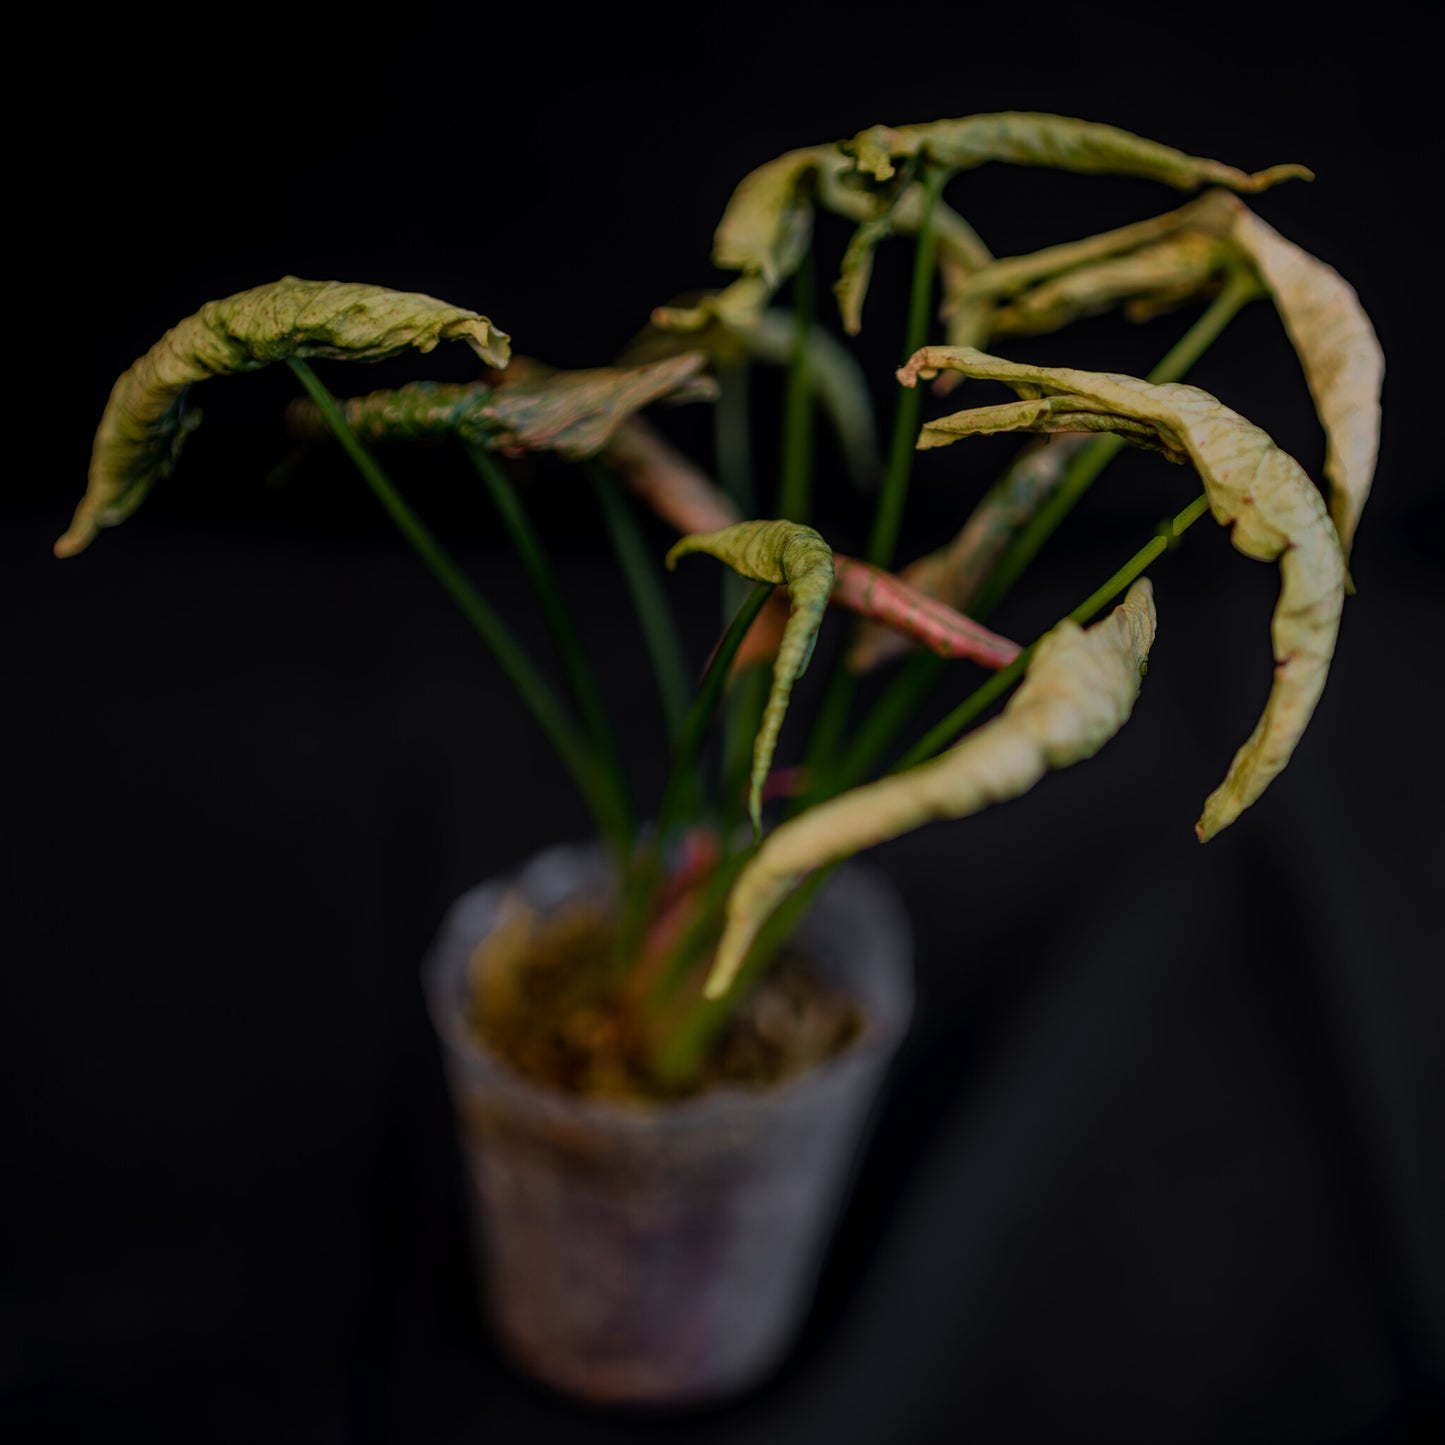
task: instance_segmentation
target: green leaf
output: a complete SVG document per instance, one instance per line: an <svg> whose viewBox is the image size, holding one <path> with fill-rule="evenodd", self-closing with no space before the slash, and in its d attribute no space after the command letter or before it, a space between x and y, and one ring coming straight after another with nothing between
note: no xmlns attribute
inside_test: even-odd
<svg viewBox="0 0 1445 1445"><path fill-rule="evenodd" d="M1137 442L1141 423L1153 432L1152 444L1187 456L1200 474L1215 520L1231 526L1232 545L1249 558L1279 562L1282 586L1272 622L1275 678L1260 722L1233 760L1223 783L1207 800L1195 833L1206 842L1252 804L1286 765L1323 689L1339 626L1345 578L1343 553L1321 496L1297 462L1275 445L1268 435L1201 389L1176 383L1156 385L1128 376L1015 364L971 349L933 348L921 349L898 374L906 386L942 367L1003 382L1028 398L1051 397L1068 416L1117 419L1119 435ZM967 413L926 425L919 445L946 444L968 431ZM1051 426L1058 413L1045 413L1042 424Z"/></svg>
<svg viewBox="0 0 1445 1445"><path fill-rule="evenodd" d="M832 552L816 530L784 520L743 522L716 532L684 536L667 554L667 565L671 569L682 556L701 551L720 559L741 576L757 582L787 585L790 599L789 618L775 662L771 689L754 745L749 804L755 835L761 830L761 796L794 683L807 668L833 587L834 569Z"/></svg>
<svg viewBox="0 0 1445 1445"><path fill-rule="evenodd" d="M995 161L1089 173L1105 173L1146 177L1186 191L1210 184L1253 193L1289 178L1312 179L1312 173L1298 165L1278 165L1252 175L1217 161L1195 157L1113 126L1045 113L1001 112L899 127L873 126L842 145L856 160L858 172L880 183L893 177L897 162L915 157L950 170L962 171Z"/></svg>
<svg viewBox="0 0 1445 1445"><path fill-rule="evenodd" d="M54 544L57 556L72 556L87 547L101 528L118 524L134 511L154 483L172 472L183 440L196 421L184 411L190 386L214 376L257 370L276 360L324 357L376 362L411 348L426 353L445 340L463 340L490 366L505 366L509 358L508 337L483 316L424 295L354 283L306 281L291 277L209 303L170 330L116 381L94 440L87 490L65 534Z"/></svg>
<svg viewBox="0 0 1445 1445"><path fill-rule="evenodd" d="M1139 690L1142 668L1155 635L1155 615L1149 582L1139 581L1109 617L1085 631L1068 619L1049 632L1036 647L1024 680L999 717L981 726L935 760L841 794L785 822L770 834L738 880L728 901L726 928L705 990L714 999L728 991L762 926L807 874L939 818L958 819L1030 790L1046 773L1094 755L1126 722Z"/></svg>

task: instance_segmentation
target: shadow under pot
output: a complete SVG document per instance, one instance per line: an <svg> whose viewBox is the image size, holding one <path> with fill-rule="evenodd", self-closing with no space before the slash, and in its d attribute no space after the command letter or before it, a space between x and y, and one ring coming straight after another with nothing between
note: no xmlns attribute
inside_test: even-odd
<svg viewBox="0 0 1445 1445"><path fill-rule="evenodd" d="M680 1405L722 1400L758 1382L782 1360L802 1324L892 1058L906 1032L912 1005L911 939L903 904L881 875L853 862L836 871L794 936L821 982L854 1000L862 1028L840 1052L803 1074L768 1088L719 1087L675 1102L635 1103L566 1095L519 1076L488 1047L469 1022L472 957L514 890L542 916L578 899L607 897L610 874L596 845L548 849L514 876L488 882L464 894L447 913L424 970L429 1006L440 1037L465 1158L483 1303L501 1346L527 1373L572 1396L613 1404Z"/></svg>

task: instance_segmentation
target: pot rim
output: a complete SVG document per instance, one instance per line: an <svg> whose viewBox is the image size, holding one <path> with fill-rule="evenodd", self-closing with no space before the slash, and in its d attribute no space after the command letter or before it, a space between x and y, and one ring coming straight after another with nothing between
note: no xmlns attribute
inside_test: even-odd
<svg viewBox="0 0 1445 1445"><path fill-rule="evenodd" d="M583 893L606 876L606 856L600 842L553 844L514 868L468 888L447 908L421 970L429 1016L448 1053L448 1063L510 1096L510 1105L547 1120L586 1119L615 1128L654 1132L741 1121L767 1109L813 1108L822 1097L841 1091L858 1070L883 1068L902 1043L913 1014L912 934L902 899L891 879L875 867L851 859L836 870L793 934L802 942L832 932L835 941L872 952L863 978L873 998L855 998L864 1014L863 1029L843 1049L815 1067L776 1084L756 1088L729 1083L677 1100L639 1100L589 1097L547 1087L517 1072L468 1026L460 1006L470 958L484 932L462 923L463 916L493 912L507 891L532 884L543 874L565 870L582 883L568 894Z"/></svg>

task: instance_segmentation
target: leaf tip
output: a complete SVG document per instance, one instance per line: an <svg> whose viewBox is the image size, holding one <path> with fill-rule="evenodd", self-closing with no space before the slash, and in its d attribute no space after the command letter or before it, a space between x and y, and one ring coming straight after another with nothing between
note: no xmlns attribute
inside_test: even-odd
<svg viewBox="0 0 1445 1445"><path fill-rule="evenodd" d="M52 550L56 558L63 559L76 555L85 550L93 539L96 531L92 528L84 528L73 524L63 535L54 542Z"/></svg>
<svg viewBox="0 0 1445 1445"><path fill-rule="evenodd" d="M1308 182L1312 181L1317 177L1311 168L1296 163L1287 163L1269 167L1250 175L1250 190L1256 192L1265 190L1279 183L1289 180L1296 179Z"/></svg>

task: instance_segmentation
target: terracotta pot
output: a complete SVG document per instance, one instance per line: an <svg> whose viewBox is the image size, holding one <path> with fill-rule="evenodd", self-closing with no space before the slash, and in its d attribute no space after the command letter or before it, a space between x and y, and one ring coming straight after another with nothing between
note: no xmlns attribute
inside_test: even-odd
<svg viewBox="0 0 1445 1445"><path fill-rule="evenodd" d="M904 1036L912 1004L910 935L901 902L880 876L854 863L837 871L796 936L821 976L856 999L866 1019L860 1036L826 1064L765 1091L729 1089L658 1105L585 1100L546 1089L512 1073L464 1022L469 960L511 886L544 912L577 895L607 893L607 865L596 847L558 847L543 853L514 877L489 882L465 894L447 914L424 971L430 1008L440 1034L469 1176L478 1267L485 1306L503 1347L525 1371L570 1394L597 1401L640 1404L700 1403L737 1393L772 1370L787 1350L805 1313L890 1060Z"/></svg>

